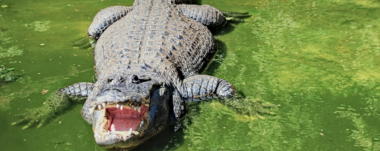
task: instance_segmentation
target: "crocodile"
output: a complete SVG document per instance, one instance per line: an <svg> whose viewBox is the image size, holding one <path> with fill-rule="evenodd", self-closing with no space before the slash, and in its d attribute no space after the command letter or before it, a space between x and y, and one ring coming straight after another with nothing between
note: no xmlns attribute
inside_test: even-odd
<svg viewBox="0 0 380 151"><path fill-rule="evenodd" d="M228 21L224 13L211 6L205 5L192 5L189 0L136 0L132 6L113 6L103 9L96 14L93 21L88 30L88 36L96 40L94 52L94 59L95 83L81 82L56 90L41 107L23 114L24 118L11 124L16 125L24 122L28 122L24 129L38 123L40 128L50 117L68 107L71 101L84 102L83 108L81 113L83 118L92 126L96 143L104 148L113 149L133 149L161 131L169 125L176 125L186 113L186 103L217 98L229 98L236 93L234 86L228 81L212 76L199 74L206 68L216 51L216 45L214 37L208 28L215 28L223 26Z"/></svg>

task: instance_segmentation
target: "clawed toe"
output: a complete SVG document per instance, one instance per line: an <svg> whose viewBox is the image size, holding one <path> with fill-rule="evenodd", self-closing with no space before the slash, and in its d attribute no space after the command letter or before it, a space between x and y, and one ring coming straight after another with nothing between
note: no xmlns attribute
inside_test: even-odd
<svg viewBox="0 0 380 151"><path fill-rule="evenodd" d="M259 113L273 115L277 115L273 112L270 112L269 110L262 108L260 108L256 111Z"/></svg>
<svg viewBox="0 0 380 151"><path fill-rule="evenodd" d="M273 115L277 115L275 113L270 111L271 109L276 107L275 105L269 104L263 102L259 99L249 99L249 97L248 97L244 99L240 98L240 96L235 96L235 97L225 101L222 101L222 103L230 107L235 109L238 113L239 112L243 114L250 115L256 116L255 115L261 119L263 114Z"/></svg>
<svg viewBox="0 0 380 151"><path fill-rule="evenodd" d="M28 128L37 122L39 121L37 120L31 120L27 125L22 128L23 129L27 129Z"/></svg>
<svg viewBox="0 0 380 151"><path fill-rule="evenodd" d="M244 20L240 19L236 19L232 17L230 18L226 18L227 21L232 22L246 22Z"/></svg>
<svg viewBox="0 0 380 151"><path fill-rule="evenodd" d="M276 105L263 103L261 106L267 108L276 108L277 106Z"/></svg>
<svg viewBox="0 0 380 151"><path fill-rule="evenodd" d="M42 127L46 120L47 119L43 119L44 120L41 120L40 124L36 127L38 128Z"/></svg>
<svg viewBox="0 0 380 151"><path fill-rule="evenodd" d="M248 12L234 12L222 11L223 14L226 15L232 14L237 15L248 15Z"/></svg>
<svg viewBox="0 0 380 151"><path fill-rule="evenodd" d="M223 15L227 18L242 18L249 17L252 15L248 14L248 12L238 13L240 12L223 12Z"/></svg>
<svg viewBox="0 0 380 151"><path fill-rule="evenodd" d="M28 113L24 113L15 115L16 116L26 116L27 114Z"/></svg>
<svg viewBox="0 0 380 151"><path fill-rule="evenodd" d="M16 122L14 122L10 125L18 125L18 124L28 121L25 119L23 119Z"/></svg>
<svg viewBox="0 0 380 151"><path fill-rule="evenodd" d="M79 38L72 41L71 44L74 48L75 47L82 49L87 49L95 46L96 40L89 37L88 36L84 36L84 37Z"/></svg>
<svg viewBox="0 0 380 151"><path fill-rule="evenodd" d="M225 19L229 22L234 22L241 23L239 22L244 22L246 21L241 18L251 17L250 16L252 15L248 14L248 12L223 12L223 15L227 18Z"/></svg>

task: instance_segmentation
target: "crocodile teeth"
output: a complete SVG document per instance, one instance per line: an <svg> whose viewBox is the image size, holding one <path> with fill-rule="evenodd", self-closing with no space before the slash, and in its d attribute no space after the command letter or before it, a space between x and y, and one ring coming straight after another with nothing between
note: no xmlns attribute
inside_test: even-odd
<svg viewBox="0 0 380 151"><path fill-rule="evenodd" d="M98 109L101 110L101 105L98 105Z"/></svg>
<svg viewBox="0 0 380 151"><path fill-rule="evenodd" d="M111 126L111 131L114 132L115 132L115 127L113 123Z"/></svg>
<svg viewBox="0 0 380 151"><path fill-rule="evenodd" d="M136 106L135 105L134 110L136 110Z"/></svg>
<svg viewBox="0 0 380 151"><path fill-rule="evenodd" d="M137 135L140 133L137 131L132 131L132 134Z"/></svg>
<svg viewBox="0 0 380 151"><path fill-rule="evenodd" d="M140 130L144 123L144 121L141 121L139 129Z"/></svg>
<svg viewBox="0 0 380 151"><path fill-rule="evenodd" d="M149 107L149 104L145 104L146 107Z"/></svg>
<svg viewBox="0 0 380 151"><path fill-rule="evenodd" d="M123 104L121 104L121 109L120 107L121 111L123 108Z"/></svg>
<svg viewBox="0 0 380 151"><path fill-rule="evenodd" d="M116 107L119 108L119 104L117 104Z"/></svg>
<svg viewBox="0 0 380 151"><path fill-rule="evenodd" d="M132 131L132 128L130 128L128 135L131 135Z"/></svg>
<svg viewBox="0 0 380 151"><path fill-rule="evenodd" d="M111 134L110 133L110 131L108 129L107 135Z"/></svg>
<svg viewBox="0 0 380 151"><path fill-rule="evenodd" d="M102 105L105 109L105 103L102 103Z"/></svg>
<svg viewBox="0 0 380 151"><path fill-rule="evenodd" d="M138 108L138 111L140 114L141 110L140 105Z"/></svg>

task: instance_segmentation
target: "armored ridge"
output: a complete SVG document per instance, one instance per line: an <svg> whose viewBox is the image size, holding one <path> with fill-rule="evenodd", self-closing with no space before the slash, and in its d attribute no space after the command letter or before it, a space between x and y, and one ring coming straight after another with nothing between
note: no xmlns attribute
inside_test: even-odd
<svg viewBox="0 0 380 151"><path fill-rule="evenodd" d="M180 76L187 77L199 72L206 63L205 61L212 52L214 44L214 39L207 27L183 14L174 6L163 0L161 1L153 1L135 2L133 10L126 16L109 27L101 36L95 48L95 64L99 79L115 74L122 74L138 72L137 70L156 72L178 87L181 83Z"/></svg>

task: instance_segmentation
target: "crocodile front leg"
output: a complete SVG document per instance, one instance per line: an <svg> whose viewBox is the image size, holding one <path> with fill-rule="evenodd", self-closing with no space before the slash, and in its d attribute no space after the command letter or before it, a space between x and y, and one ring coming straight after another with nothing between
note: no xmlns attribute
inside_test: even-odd
<svg viewBox="0 0 380 151"><path fill-rule="evenodd" d="M21 114L16 116L23 116L23 119L20 120L16 122L12 123L12 125L20 124L21 123L28 122L28 124L27 125L22 128L25 129L38 122L39 123L38 128L42 126L46 120L53 116L54 116L54 114L63 110L70 105L70 100L77 101L82 101L86 99L88 95L92 92L93 87L93 83L81 82L80 82L58 90L51 95L49 97L47 101L43 103L43 106L39 108L32 110L28 110L28 113Z"/></svg>
<svg viewBox="0 0 380 151"><path fill-rule="evenodd" d="M132 11L132 7L120 6L112 6L101 10L96 14L93 21L88 30L88 34L91 38L98 39L105 30L111 25L115 22L119 20L126 15L131 11Z"/></svg>
<svg viewBox="0 0 380 151"><path fill-rule="evenodd" d="M227 21L225 17L222 12L215 8L211 6L207 5L203 5L199 6L200 5L179 4L181 5L177 5L177 8L185 15L195 20L196 20L206 26L213 27L219 27L224 25Z"/></svg>
<svg viewBox="0 0 380 151"><path fill-rule="evenodd" d="M184 79L183 83L182 96L185 100L187 102L205 100L215 98L227 98L231 96L235 93L235 88L233 87L231 83L227 82L226 80L220 79L212 76L204 75L195 75L197 76L192 76L188 78Z"/></svg>

